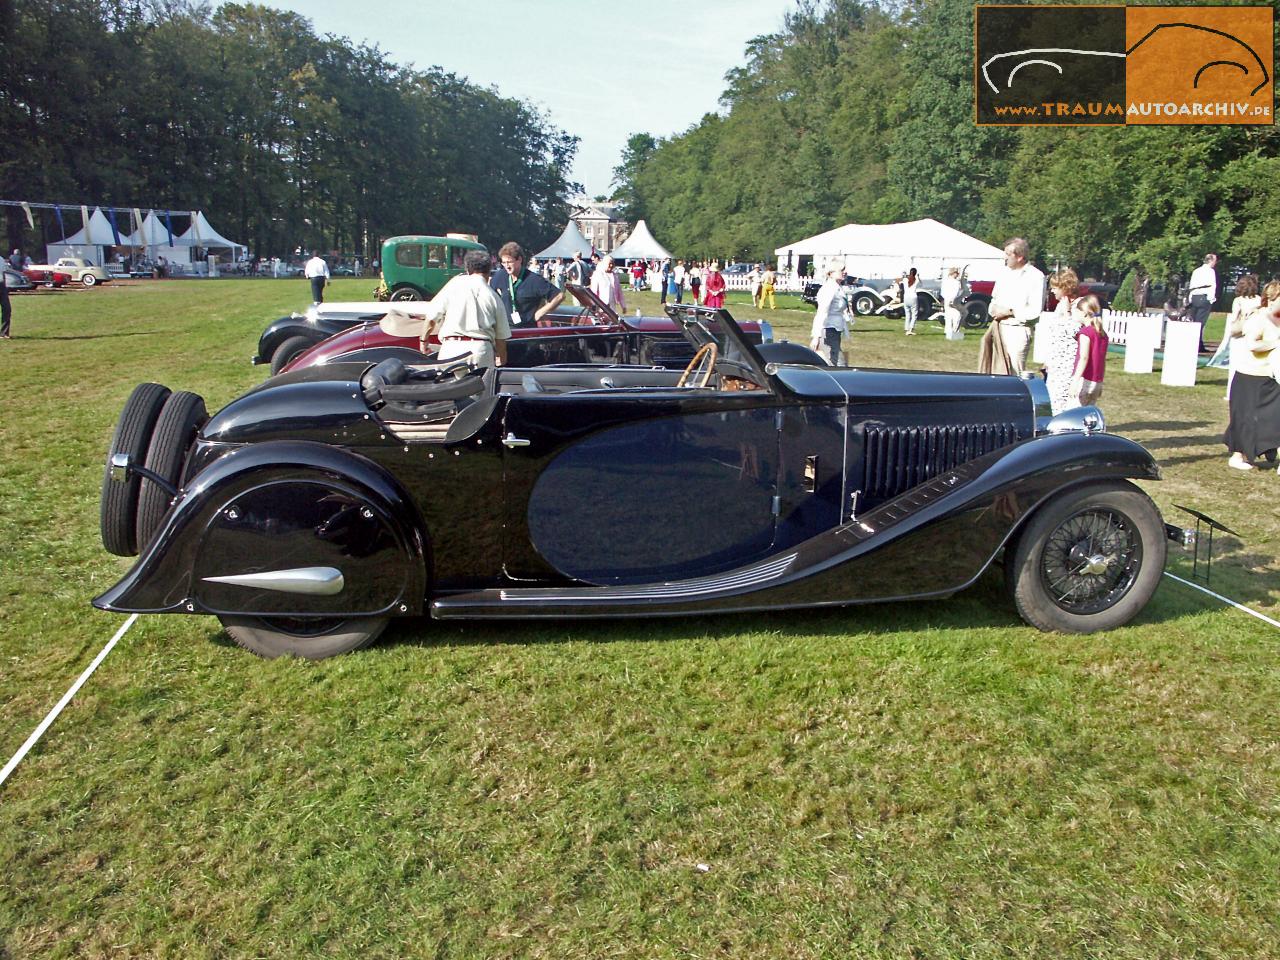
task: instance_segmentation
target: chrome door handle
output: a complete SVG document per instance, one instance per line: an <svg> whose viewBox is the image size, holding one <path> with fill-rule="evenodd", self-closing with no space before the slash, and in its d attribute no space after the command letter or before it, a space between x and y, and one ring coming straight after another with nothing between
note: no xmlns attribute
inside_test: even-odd
<svg viewBox="0 0 1280 960"><path fill-rule="evenodd" d="M503 440L503 445L509 448L528 447L532 442L528 439L520 438L509 432Z"/></svg>

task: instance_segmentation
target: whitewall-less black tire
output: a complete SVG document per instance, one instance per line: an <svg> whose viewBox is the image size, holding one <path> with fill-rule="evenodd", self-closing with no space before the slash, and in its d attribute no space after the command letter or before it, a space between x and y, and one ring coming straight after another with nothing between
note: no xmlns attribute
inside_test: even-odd
<svg viewBox="0 0 1280 960"><path fill-rule="evenodd" d="M387 626L389 617L306 618L260 617L221 615L219 619L228 635L240 646L251 652L268 659L289 655L315 660L323 659L360 649L374 642Z"/></svg>
<svg viewBox="0 0 1280 960"><path fill-rule="evenodd" d="M157 419L147 454L145 467L176 486L181 486L181 473L189 450L199 428L208 419L205 404L200 395L180 390L170 395ZM140 551L146 549L155 535L170 504L170 494L161 486L145 478L141 481L136 524L136 541Z"/></svg>
<svg viewBox="0 0 1280 960"><path fill-rule="evenodd" d="M1114 629L1130 621L1149 601L1162 577L1166 555L1166 532L1158 509L1142 491L1127 482L1094 483L1059 495L1038 509L1025 526L1005 564L1006 582L1018 612L1030 624L1046 631L1085 633Z"/></svg>
<svg viewBox="0 0 1280 960"><path fill-rule="evenodd" d="M127 454L133 464L144 465L154 428L170 392L168 388L156 383L143 383L135 387L125 405L117 422L107 453L100 503L100 531L105 550L120 556L137 555L136 522L141 479L135 475L121 482L111 479L111 459L116 454Z"/></svg>
<svg viewBox="0 0 1280 960"><path fill-rule="evenodd" d="M313 341L304 336L295 336L287 339L280 344L273 353L270 366L272 375L276 375L295 358L313 345Z"/></svg>

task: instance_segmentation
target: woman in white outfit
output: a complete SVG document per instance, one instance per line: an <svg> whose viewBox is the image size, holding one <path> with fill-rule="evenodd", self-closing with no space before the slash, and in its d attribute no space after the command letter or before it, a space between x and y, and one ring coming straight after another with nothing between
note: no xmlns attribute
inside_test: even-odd
<svg viewBox="0 0 1280 960"><path fill-rule="evenodd" d="M851 327L853 316L842 285L847 272L842 267L828 269L826 279L816 296L817 307L811 332L811 348L821 355L833 366L841 366L841 343L843 335Z"/></svg>
<svg viewBox="0 0 1280 960"><path fill-rule="evenodd" d="M1237 281L1231 310L1226 322L1223 339L1208 365L1216 367L1227 366L1229 371L1225 398L1229 400L1232 382L1239 363L1243 356L1236 351L1243 350L1239 345L1243 339L1244 323L1251 314L1261 306L1261 301L1257 277L1251 274L1245 274Z"/></svg>
<svg viewBox="0 0 1280 960"><path fill-rule="evenodd" d="M915 335L915 327L918 315L918 295L919 285L916 267L911 267L903 280L902 297L904 313L904 335Z"/></svg>
<svg viewBox="0 0 1280 960"><path fill-rule="evenodd" d="M962 340L960 302L963 286L959 269L951 266L948 270L941 283L940 294L944 311L945 336L947 340Z"/></svg>
<svg viewBox="0 0 1280 960"><path fill-rule="evenodd" d="M626 308L620 283L615 272L613 258L606 256L600 263L593 274L590 283L590 289L604 304L619 314L625 313Z"/></svg>

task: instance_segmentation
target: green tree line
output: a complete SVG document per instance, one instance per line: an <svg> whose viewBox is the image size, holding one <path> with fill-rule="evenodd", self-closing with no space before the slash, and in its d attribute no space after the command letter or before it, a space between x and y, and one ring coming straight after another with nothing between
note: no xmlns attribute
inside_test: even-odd
<svg viewBox="0 0 1280 960"><path fill-rule="evenodd" d="M749 41L741 66L727 73L720 112L708 114L689 130L663 140L643 132L632 136L613 175L629 216L645 218L658 237L678 254L764 259L780 246L848 222L881 223L931 217L998 245L1012 235L1026 236L1042 260L1069 263L1092 274L1141 267L1158 280L1186 273L1206 250L1218 250L1234 263L1272 272L1280 258L1280 141L1274 126L980 127L974 123L974 8L971 0L921 0L906 4L860 0L800 0L785 16L782 30Z"/></svg>
<svg viewBox="0 0 1280 960"><path fill-rule="evenodd" d="M11 200L203 211L220 231L262 256L285 255L296 247L373 256L380 239L403 232L476 232L493 245L515 237L531 245L553 240L569 216L568 197L578 188L567 177L578 139L558 130L537 109L439 69L413 70L394 65L378 49L315 33L307 18L257 5L229 3L216 9L168 0L0 0L0 197ZM47 210L33 232L20 211L7 207L9 245L34 246L60 238ZM79 225L78 214L68 218L68 233Z"/></svg>

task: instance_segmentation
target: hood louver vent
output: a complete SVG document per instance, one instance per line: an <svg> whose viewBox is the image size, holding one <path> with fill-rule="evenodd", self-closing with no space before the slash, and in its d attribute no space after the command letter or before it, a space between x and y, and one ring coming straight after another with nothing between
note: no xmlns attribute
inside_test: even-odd
<svg viewBox="0 0 1280 960"><path fill-rule="evenodd" d="M865 431L865 468L863 494L870 502L883 501L915 487L963 463L1017 442L1019 438L1014 423L989 423L958 426L895 428L868 427Z"/></svg>

